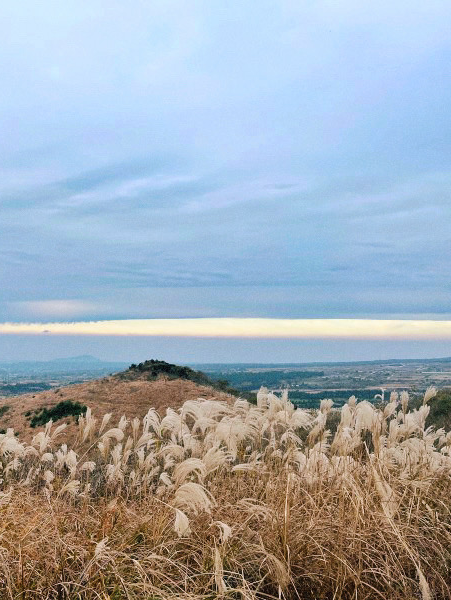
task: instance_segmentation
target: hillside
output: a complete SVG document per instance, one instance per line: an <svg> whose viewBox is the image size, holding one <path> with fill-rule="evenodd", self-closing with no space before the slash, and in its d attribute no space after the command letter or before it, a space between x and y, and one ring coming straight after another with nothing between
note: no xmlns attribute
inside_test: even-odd
<svg viewBox="0 0 451 600"><path fill-rule="evenodd" d="M433 426L436 428L443 428L448 432L451 428L451 390L447 389L443 389L438 392L435 398L432 399L430 403L430 412L426 424L429 426Z"/></svg>
<svg viewBox="0 0 451 600"><path fill-rule="evenodd" d="M186 400L201 398L213 398L230 402L233 398L230 394L213 388L214 383L209 378L187 368L158 361L147 361L143 364L152 364L152 371L132 367L125 371L112 376L84 383L55 388L38 393L25 394L14 397L0 398L0 431L12 427L23 439L30 439L50 417L55 422L68 424L68 438L72 438L77 430L75 413L84 412L84 407L89 406L97 418L111 412L116 422L123 414L128 418L143 417L150 407L154 407L162 416L168 407L178 409ZM69 407L69 416L64 416L64 409ZM52 414L56 406L56 415ZM37 422L37 427L31 426ZM193 381L192 378L202 382Z"/></svg>
<svg viewBox="0 0 451 600"><path fill-rule="evenodd" d="M56 428L42 432L31 444L21 435L0 435L2 555L0 585L0 598L31 600L142 600L273 599L302 600L449 600L451 596L451 510L451 434L425 426L433 391L428 390L418 409L410 409L407 392L382 408L351 398L341 411L335 433L330 435L327 425L333 402L325 399L318 410L295 409L284 394L279 397L261 388L256 406L246 402L187 401L180 410L161 417L150 409L143 419L101 421L88 414L80 421L81 436L64 446ZM107 399L106 388L130 393L130 386L165 393L174 386L199 391L194 382L184 380L126 381L119 378L98 383ZM126 401L118 395L118 405L129 411L136 397ZM162 395L154 395L162 411Z"/></svg>

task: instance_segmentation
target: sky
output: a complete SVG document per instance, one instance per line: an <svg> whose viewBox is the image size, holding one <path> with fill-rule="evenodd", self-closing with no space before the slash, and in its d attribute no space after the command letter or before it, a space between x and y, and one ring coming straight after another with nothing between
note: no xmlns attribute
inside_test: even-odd
<svg viewBox="0 0 451 600"><path fill-rule="evenodd" d="M451 356L451 82L451 4L447 1L245 1L48 1L41 3L24 0L0 5L0 282L0 359L47 358L87 352L104 358L136 361L154 357L193 362L255 360L264 362L435 356ZM260 329L227 329L232 322L223 320L220 329L201 329L217 319L260 319ZM137 320L126 334L118 336L114 322ZM358 319L344 337L336 329L344 319ZM56 323L73 323L71 331L51 332ZM180 320L198 320L195 330L187 332ZM396 335L398 321L410 321L403 335ZM372 335L380 320L389 322L383 333ZM316 330L305 329L306 319L317 321ZM421 336L416 323L428 321ZM82 323L101 322L87 331Z"/></svg>

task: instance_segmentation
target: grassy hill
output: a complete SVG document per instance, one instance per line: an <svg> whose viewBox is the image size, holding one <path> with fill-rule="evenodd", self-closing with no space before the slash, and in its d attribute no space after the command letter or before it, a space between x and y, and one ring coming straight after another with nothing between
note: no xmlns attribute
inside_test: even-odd
<svg viewBox="0 0 451 600"><path fill-rule="evenodd" d="M230 402L233 398L231 394L206 376L187 367L182 367L160 361L151 360L137 365L133 365L128 369L115 375L84 383L49 389L39 393L31 393L0 399L0 431L12 428L22 437L29 439L38 432L36 428L42 426L50 419L59 424L64 422L68 424L68 437L73 436L77 430L76 423L79 415L85 412L88 405L98 418L111 412L114 420L125 414L126 418L143 417L151 405L163 416L168 408L178 409L188 399L207 398L215 398Z"/></svg>

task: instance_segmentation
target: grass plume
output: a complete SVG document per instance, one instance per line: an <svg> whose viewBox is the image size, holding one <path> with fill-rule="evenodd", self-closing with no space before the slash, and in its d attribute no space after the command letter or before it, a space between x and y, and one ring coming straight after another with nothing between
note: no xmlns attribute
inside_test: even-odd
<svg viewBox="0 0 451 600"><path fill-rule="evenodd" d="M178 410L169 409L162 419L151 408L143 420L123 418L111 425L111 415L98 420L89 410L79 419L78 438L70 447L64 438L65 431L49 422L28 444L10 430L0 436L0 511L1 515L0 597L10 600L65 599L155 600L225 598L307 600L450 599L451 545L451 433L425 426L435 390L429 389L421 406L409 409L408 393L396 394L379 407L351 398L338 414L327 399L316 412L294 408L285 394L280 397L262 389L254 406L239 398L233 405L209 400L189 400ZM329 420L340 418L335 435L330 434Z"/></svg>

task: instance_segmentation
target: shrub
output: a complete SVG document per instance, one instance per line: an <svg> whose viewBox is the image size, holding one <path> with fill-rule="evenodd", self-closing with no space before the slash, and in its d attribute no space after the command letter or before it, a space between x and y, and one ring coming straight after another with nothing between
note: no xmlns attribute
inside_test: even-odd
<svg viewBox="0 0 451 600"><path fill-rule="evenodd" d="M451 430L451 390L440 390L430 402L430 412L428 418L427 425L433 425L437 428L442 427L447 430Z"/></svg>
<svg viewBox="0 0 451 600"><path fill-rule="evenodd" d="M56 405L50 408L43 408L37 411L30 421L30 425L34 428L40 425L45 425L49 420L56 421L60 419L71 416L77 417L85 413L87 409L87 407L78 402L74 402L70 400L65 400L60 402Z"/></svg>
<svg viewBox="0 0 451 600"><path fill-rule="evenodd" d="M0 406L0 417L1 417L5 414L10 410L10 406L8 405L2 405L4 406Z"/></svg>

